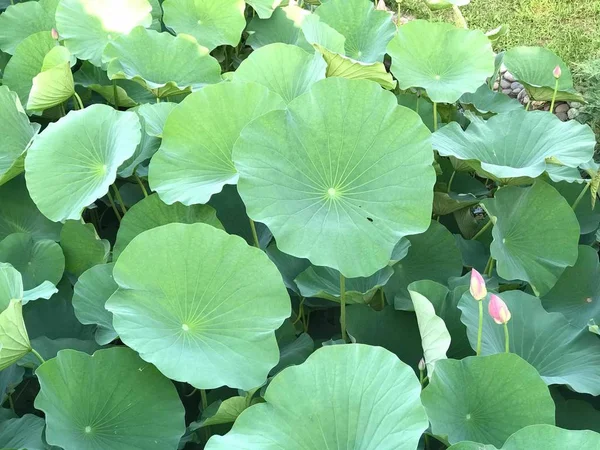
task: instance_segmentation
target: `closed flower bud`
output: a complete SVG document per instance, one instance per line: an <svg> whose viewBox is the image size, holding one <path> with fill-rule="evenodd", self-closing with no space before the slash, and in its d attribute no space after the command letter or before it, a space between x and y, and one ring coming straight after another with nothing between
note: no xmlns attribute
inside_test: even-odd
<svg viewBox="0 0 600 450"><path fill-rule="evenodd" d="M54 28L52 28L51 33L51 35L54 40L58 40L59 39L59 35L56 29Z"/></svg>
<svg viewBox="0 0 600 450"><path fill-rule="evenodd" d="M424 371L426 367L426 364L423 358L421 358L418 364L418 367L419 371Z"/></svg>
<svg viewBox="0 0 600 450"><path fill-rule="evenodd" d="M560 78L562 73L561 70L560 66L557 65L554 69L553 71L553 75L556 79Z"/></svg>
<svg viewBox="0 0 600 450"><path fill-rule="evenodd" d="M487 294L486 283L482 276L476 269L472 269L470 283L470 292L474 299L480 301L486 298Z"/></svg>
<svg viewBox="0 0 600 450"><path fill-rule="evenodd" d="M493 294L490 297L490 301L488 306L488 310L490 315L494 320L498 324L506 324L511 318L511 314L507 306L504 301L497 296Z"/></svg>

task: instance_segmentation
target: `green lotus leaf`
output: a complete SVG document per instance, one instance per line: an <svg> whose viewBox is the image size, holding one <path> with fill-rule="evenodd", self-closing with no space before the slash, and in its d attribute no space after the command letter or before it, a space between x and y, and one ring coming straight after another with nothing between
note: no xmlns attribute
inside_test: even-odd
<svg viewBox="0 0 600 450"><path fill-rule="evenodd" d="M462 272L462 258L453 236L440 222L432 221L427 231L418 235L408 237L410 245L407 256L394 265L394 274L385 288L386 297L394 304L396 309L413 310L412 301L408 291L409 284L415 281L424 280L432 280L447 285L449 277L460 276Z"/></svg>
<svg viewBox="0 0 600 450"><path fill-rule="evenodd" d="M492 113L496 114L514 111L523 109L523 105L516 99L512 98L507 95L500 92L496 92L490 89L487 84L483 84L473 93L465 93L460 97L459 102L463 105L471 105L477 111L480 113Z"/></svg>
<svg viewBox="0 0 600 450"><path fill-rule="evenodd" d="M286 111L273 111L255 120L244 129L234 148L233 159L240 176L238 187L251 218L266 225L272 232L281 250L291 255L308 259L315 265L330 267L340 271L346 278L367 277L388 264L395 245L403 236L423 232L429 224L434 176L428 131L414 112L397 105L395 97L371 81L330 78L316 83L308 92L292 101Z"/></svg>
<svg viewBox="0 0 600 450"><path fill-rule="evenodd" d="M554 403L547 387L534 368L518 356L513 354L499 354L485 357L469 357L462 360L442 360L437 363L434 377L423 391L421 398L431 424L431 429L434 435L444 437L451 444L466 440L501 446L511 434L529 425L542 424L554 424L555 418Z"/></svg>
<svg viewBox="0 0 600 450"><path fill-rule="evenodd" d="M198 223L205 223L217 228L223 229L221 222L217 219L216 212L211 206L205 205L200 205L186 206L179 203L168 205L161 201L157 194L153 194L148 197L135 204L124 216L119 229L113 253L113 259L116 260L131 241L137 236L148 230L172 223L183 223L187 224Z"/></svg>
<svg viewBox="0 0 600 450"><path fill-rule="evenodd" d="M458 6L464 6L469 4L471 0L425 0L426 4L430 10L435 11L451 8L455 5Z"/></svg>
<svg viewBox="0 0 600 450"><path fill-rule="evenodd" d="M16 233L8 236L0 242L0 262L10 263L13 267L21 273L22 277L24 290L30 290L40 285L45 281L48 281L55 285L59 282L63 275L65 264L65 258L60 246L55 242L51 240L35 240L32 236L27 233Z"/></svg>
<svg viewBox="0 0 600 450"><path fill-rule="evenodd" d="M74 287L74 292L72 302L75 314L80 322L85 324L98 326L95 336L96 342L101 345L106 345L113 341L117 336L112 324L112 314L105 309L105 303L118 288L118 286L113 278L113 272L114 264L101 264L94 266L86 271L79 277L77 282Z"/></svg>
<svg viewBox="0 0 600 450"><path fill-rule="evenodd" d="M23 305L19 299L11 299L6 307L0 313L0 371L5 369L18 361L31 351L31 347L27 331L24 323L22 311Z"/></svg>
<svg viewBox="0 0 600 450"><path fill-rule="evenodd" d="M531 111L520 110L497 115L486 121L472 116L472 122L464 132L459 124L454 122L444 127L434 134L433 141L434 148L443 156L452 156L464 161L474 160L479 161L483 170L501 180L510 178L525 177L535 178L546 170L546 158L555 157L561 164L571 167L577 167L581 164L590 160L594 153L595 139L593 131L587 126L574 121L563 122L553 114L542 111Z"/></svg>
<svg viewBox="0 0 600 450"><path fill-rule="evenodd" d="M375 448L383 450L411 450L415 449L423 431L428 427L427 419L419 399L420 389L419 382L411 369L386 349L358 344L323 347L312 355L301 365L287 368L271 381L264 396L266 403L257 404L245 410L237 419L231 431L224 436L213 436L206 446L207 450L235 449L244 450L272 450L284 448L288 450L320 450L326 448ZM307 398L327 399L327 401L307 402Z"/></svg>
<svg viewBox="0 0 600 450"><path fill-rule="evenodd" d="M190 430L196 430L208 426L233 423L242 412L250 406L246 397L236 396L221 401L221 400L210 405L206 410L202 412L202 416L199 423L190 425Z"/></svg>
<svg viewBox="0 0 600 450"><path fill-rule="evenodd" d="M84 208L107 193L110 185L115 181L117 169L126 160L133 155L141 137L139 120L136 114L131 112L119 112L106 105L92 105L84 110L70 112L56 123L52 123L35 139L28 152L25 163L27 185L32 198L42 213L51 220L58 222L68 219L79 219Z"/></svg>
<svg viewBox="0 0 600 450"><path fill-rule="evenodd" d="M240 41L242 32L246 25L244 14L245 8L245 0L165 0L162 5L164 12L163 20L166 26L177 33L183 33L193 36L199 44L207 48L211 51L221 45L236 46Z"/></svg>
<svg viewBox="0 0 600 450"><path fill-rule="evenodd" d="M74 350L92 355L93 353L101 348L93 339L62 338L54 339L50 339L44 336L41 336L31 340L31 346L41 355L44 360L49 360L56 357L61 350ZM31 352L20 360L18 364L30 369L36 370L41 364L39 359Z"/></svg>
<svg viewBox="0 0 600 450"><path fill-rule="evenodd" d="M551 290L541 298L544 308L550 312L557 312L563 314L571 324L577 327L586 328L591 318L600 324L600 265L597 251L590 247L580 245L578 259L573 267L567 267Z"/></svg>
<svg viewBox="0 0 600 450"><path fill-rule="evenodd" d="M593 233L597 230L600 224L600 204L595 204L592 208L592 200L591 189L588 189L580 200L578 205L576 206L575 211L580 227L580 231L581 235ZM562 181L564 182L552 183L553 187L566 199L569 204L573 205L581 193L583 188L581 184L574 182Z"/></svg>
<svg viewBox="0 0 600 450"><path fill-rule="evenodd" d="M276 333L280 354L280 359L278 364L270 371L270 377L280 372L284 369L290 366L302 364L315 350L315 344L313 340L307 333L303 333L296 337L296 328L289 319L276 331Z"/></svg>
<svg viewBox="0 0 600 450"><path fill-rule="evenodd" d="M14 364L9 367L1 371L0 372L0 402L4 403L8 398L8 396L13 394L15 389L23 380L25 370L16 364ZM8 412L12 413L12 411L7 409L0 409L0 423L12 417L6 415Z"/></svg>
<svg viewBox="0 0 600 450"><path fill-rule="evenodd" d="M299 289L302 296L308 298L316 297L336 302L340 302L340 271L326 267L315 266L311 266L296 277L295 282ZM345 299L348 304L356 303L361 304L367 304L371 302L377 291L385 285L393 274L393 269L387 266L368 277L352 278L345 280Z"/></svg>
<svg viewBox="0 0 600 450"><path fill-rule="evenodd" d="M221 191L225 184L237 184L238 174L231 159L232 149L243 128L254 119L270 111L286 107L280 97L255 83L223 83L215 86L209 86L189 96L176 108L172 111L165 125L161 147L150 163L149 179L152 189L156 191L164 202L171 204L177 201L189 205L208 202L211 196Z"/></svg>
<svg viewBox="0 0 600 450"><path fill-rule="evenodd" d="M106 303L106 308L114 314L113 325L123 342L140 353L143 359L154 364L169 378L187 382L198 388L213 388L224 385L239 387L246 390L262 384L268 373L277 363L279 355L273 331L290 315L290 302L280 276L275 267L260 250L250 247L241 239L205 224L181 224L173 223L146 231L133 239L121 254L114 268L114 279L120 287ZM150 260L143 255L153 254Z"/></svg>
<svg viewBox="0 0 600 450"><path fill-rule="evenodd" d="M50 31L55 25L54 16L58 0L41 0L39 1L15 4L10 6L4 11L0 17L0 50L12 55L14 54L17 47L21 42L31 35L43 31Z"/></svg>
<svg viewBox="0 0 600 450"><path fill-rule="evenodd" d="M5 449L11 449L44 450L48 448L43 439L43 433L45 425L44 419L31 414L27 414L22 417L4 421L0 421L0 448Z"/></svg>
<svg viewBox="0 0 600 450"><path fill-rule="evenodd" d="M559 66L562 74L558 80L558 89L555 100L562 101L574 101L583 102L584 100L581 94L577 93L573 86L573 79L568 65L559 57L549 49L542 47L535 47L519 46L506 51L503 59L503 63L514 77L524 85L531 99L541 101L550 101L553 97L556 80L553 75L554 67Z"/></svg>
<svg viewBox="0 0 600 450"><path fill-rule="evenodd" d="M269 19L265 20L255 17L250 22L246 29L249 35L246 44L250 46L255 50L267 45L275 43L281 43L295 45L304 43L309 51L310 45L305 41L301 31L301 27L304 19L310 12L293 6L286 6L288 7L277 8Z"/></svg>
<svg viewBox="0 0 600 450"><path fill-rule="evenodd" d="M41 72L32 79L32 86L27 103L27 110L37 112L41 112L45 110L61 104L73 96L75 92L73 75L71 71L71 62L72 58L70 52L64 47L56 46L49 51L44 58Z"/></svg>
<svg viewBox="0 0 600 450"><path fill-rule="evenodd" d="M508 291L501 294L513 317L508 324L511 352L518 354L536 368L542 378L548 385L557 384L565 384L575 391L595 395L600 395L600 341L592 334L581 328L570 324L562 314L546 312L542 306L540 299L519 291ZM486 355L505 352L504 328L496 324L490 316L486 314L484 319L482 345L482 354ZM476 348L478 324L478 309L476 303L470 295L465 294L458 305L462 312L462 320L466 327L472 347ZM485 311L489 300L484 300Z"/></svg>
<svg viewBox="0 0 600 450"><path fill-rule="evenodd" d="M256 12L260 19L266 19L270 18L273 13L283 0L246 0L246 3L252 7Z"/></svg>
<svg viewBox="0 0 600 450"><path fill-rule="evenodd" d="M399 105L404 106L416 112L421 118L423 122L430 130L432 132L434 131L433 110L433 103L425 96L413 94L409 91L396 95L397 99ZM437 118L439 124L441 122L441 118L438 112Z"/></svg>
<svg viewBox="0 0 600 450"><path fill-rule="evenodd" d="M392 20L392 16L386 12L375 9L372 2L361 0L330 0L317 8L315 12L323 22L333 28L346 38L345 43L345 55L355 60L368 63L381 62L386 52L386 47L396 32L396 27Z"/></svg>
<svg viewBox="0 0 600 450"><path fill-rule="evenodd" d="M516 432L508 438L500 450L563 450L569 448L589 449L600 448L600 434L592 431L586 430L576 431L566 430L550 425L543 425L530 425ZM495 446L486 446L473 442L463 442L451 446L448 450L496 450Z"/></svg>
<svg viewBox="0 0 600 450"><path fill-rule="evenodd" d="M297 46L279 43L275 43L262 47L255 51L245 60L240 64L233 77L233 81L254 82L262 85L283 98L287 104L295 98L304 93L316 82L325 78L326 74L327 64L320 54L310 54Z"/></svg>
<svg viewBox="0 0 600 450"><path fill-rule="evenodd" d="M410 366L416 371L420 360L423 356L423 350L420 344L420 334L416 317L414 313L394 310L393 306L387 305L381 310L377 311L370 306L357 304L347 306L346 324L348 333L357 343L384 348L395 354L402 361Z"/></svg>
<svg viewBox="0 0 600 450"><path fill-rule="evenodd" d="M138 111L138 115L141 127L141 139L133 155L120 166L117 173L119 177L126 178L130 177L135 173L137 168L143 163L149 161L158 150L161 144L161 140L147 133L147 125L143 116Z"/></svg>
<svg viewBox="0 0 600 450"><path fill-rule="evenodd" d="M361 79L370 80L379 83L385 89L392 90L396 87L396 82L391 75L386 70L384 64L380 62L372 63L363 63L337 53L332 52L316 43L315 48L322 54L327 64L327 68L326 77L339 77L351 79Z"/></svg>
<svg viewBox="0 0 600 450"><path fill-rule="evenodd" d="M578 168L567 167L563 166L556 165L549 163L546 168L546 173L553 182L558 183L562 181L570 183L584 184L584 181Z"/></svg>
<svg viewBox="0 0 600 450"><path fill-rule="evenodd" d="M7 86L18 95L22 105L27 105L30 93L33 86L33 80L42 70L46 55L53 49L59 45L57 41L53 39L49 31L43 31L29 36L19 44L13 56L9 61L4 71L3 84Z"/></svg>
<svg viewBox="0 0 600 450"><path fill-rule="evenodd" d="M278 248L275 241L272 241L265 250L266 253L271 260L277 267L287 288L300 295L300 291L295 281L296 278L310 266L310 262L308 260L294 257L283 252Z"/></svg>
<svg viewBox="0 0 600 450"><path fill-rule="evenodd" d="M497 262L498 275L507 280L519 279L529 282L537 295L544 295L552 288L567 266L572 266L576 263L578 254L579 226L576 216L567 202L552 186L538 180L533 186L524 188L510 186L496 191L495 198L482 201L495 224L492 233L491 255Z"/></svg>
<svg viewBox="0 0 600 450"><path fill-rule="evenodd" d="M177 105L176 103L168 102L160 102L162 103L144 104L137 109L137 113L145 120L145 130L148 135L155 137L162 138L163 130L168 117L173 110Z"/></svg>
<svg viewBox="0 0 600 450"><path fill-rule="evenodd" d="M319 16L315 14L312 14L305 17L302 21L301 27L305 40L310 44L315 45L315 44L334 53L345 55L345 43L346 39L344 36L321 20Z"/></svg>
<svg viewBox="0 0 600 450"><path fill-rule="evenodd" d="M51 282L46 280L37 286L31 289L24 291L22 300L23 304L39 299L49 299L53 295L58 292L55 284Z"/></svg>
<svg viewBox="0 0 600 450"><path fill-rule="evenodd" d="M96 66L102 66L102 54L107 44L121 36L129 34L134 28L140 25L146 27L152 25L152 7L147 0L61 0L56 11L56 24L58 32L66 47L78 58L82 60L88 60Z"/></svg>
<svg viewBox="0 0 600 450"><path fill-rule="evenodd" d="M84 224L78 221L70 220L64 224L61 233L61 240L60 244L64 252L65 258L65 267L66 271L78 277L81 274L97 264L102 264L107 262L110 250L110 243L106 240L99 238L93 224L89 223Z"/></svg>
<svg viewBox="0 0 600 450"><path fill-rule="evenodd" d="M434 307L428 298L415 291L409 291L417 318L423 350L424 357L427 367L427 374L431 380L437 362L447 358L446 353L450 346L451 340L450 335L443 320L437 316Z"/></svg>
<svg viewBox="0 0 600 450"><path fill-rule="evenodd" d="M90 450L109 447L114 450L126 450L137 448L152 450L176 450L180 439L185 430L184 410L174 386L151 365L143 361L132 350L122 347L96 351L92 356L72 350L65 350L58 353L57 357L45 363L36 370L41 389L35 401L35 407L46 414L46 438L48 443L70 450ZM80 374L93 374L93 376L80 376Z"/></svg>
<svg viewBox="0 0 600 450"><path fill-rule="evenodd" d="M6 309L12 299L20 300L23 296L23 287L22 278L19 272L9 263L0 263L0 312Z"/></svg>
<svg viewBox="0 0 600 450"><path fill-rule="evenodd" d="M15 93L10 91L8 87L4 86L0 86L0 133L2 137L0 144L0 187L23 171L24 161L24 154L30 142L39 129L39 124L32 125L23 109L18 97ZM0 216L0 223L9 222L2 213ZM4 202L0 202L0 211L5 210ZM0 225L0 229L4 227Z"/></svg>
<svg viewBox="0 0 600 450"><path fill-rule="evenodd" d="M208 84L220 83L221 79L219 63L209 53L207 49L201 46L191 37L187 35L174 36L168 33L161 33L141 27L136 27L128 35L119 37L107 45L102 58L108 65L107 72L110 79L126 79L136 81L149 90L157 97L165 97L192 90L197 90ZM160 59L155 58L157 54L164 56Z"/></svg>
<svg viewBox="0 0 600 450"><path fill-rule="evenodd" d="M489 40L481 31L458 28L450 24L439 22L434 23L416 19L400 27L398 33L388 46L387 51L392 59L391 71L398 80L400 89L405 90L412 87L424 89L432 101L438 103L455 103L464 93L475 92L494 71L494 54Z"/></svg>

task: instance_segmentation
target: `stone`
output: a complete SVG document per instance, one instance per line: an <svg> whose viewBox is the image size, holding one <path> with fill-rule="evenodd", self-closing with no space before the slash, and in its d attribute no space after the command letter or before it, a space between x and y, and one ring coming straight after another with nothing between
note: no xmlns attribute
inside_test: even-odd
<svg viewBox="0 0 600 450"><path fill-rule="evenodd" d="M528 95L526 95L522 98L521 102L526 105L527 104L530 102L530 99ZM521 91L524 92L526 91Z"/></svg>
<svg viewBox="0 0 600 450"><path fill-rule="evenodd" d="M556 115L560 120L564 122L568 120L568 116L566 112L558 112L560 113L556 113Z"/></svg>
<svg viewBox="0 0 600 450"><path fill-rule="evenodd" d="M511 94L512 93L512 89L508 88L509 89L502 89L502 93L506 94L507 95Z"/></svg>
<svg viewBox="0 0 600 450"><path fill-rule="evenodd" d="M507 89L511 88L511 84L508 80L502 79L500 84L503 89Z"/></svg>
<svg viewBox="0 0 600 450"><path fill-rule="evenodd" d="M572 120L579 116L579 114L580 114L578 109L570 108L567 113L568 119Z"/></svg>
<svg viewBox="0 0 600 450"><path fill-rule="evenodd" d="M499 86L498 82L495 82L493 86L493 90L496 91L498 90Z"/></svg>
<svg viewBox="0 0 600 450"><path fill-rule="evenodd" d="M520 92L524 91L523 90L522 88L518 88L516 89L512 89L512 94L510 94L516 98Z"/></svg>
<svg viewBox="0 0 600 450"><path fill-rule="evenodd" d="M513 82L511 83L511 87L513 90L517 89L522 90L524 87L521 83L517 82Z"/></svg>
<svg viewBox="0 0 600 450"><path fill-rule="evenodd" d="M509 72L508 71L503 74L504 79L510 82L511 83L516 81L515 77Z"/></svg>
<svg viewBox="0 0 600 450"><path fill-rule="evenodd" d="M563 103L556 106L555 110L555 114L556 113L566 112L565 113L569 110L569 106L567 103Z"/></svg>
<svg viewBox="0 0 600 450"><path fill-rule="evenodd" d="M517 97L518 100L522 101L527 94L526 90L524 89L522 89L519 93Z"/></svg>
<svg viewBox="0 0 600 450"><path fill-rule="evenodd" d="M502 63L500 67L500 73L503 74L507 72L507 70L506 66Z"/></svg>
<svg viewBox="0 0 600 450"><path fill-rule="evenodd" d="M582 107L583 105L582 103L576 102L571 102L569 103L571 107L572 108L573 108L577 109Z"/></svg>

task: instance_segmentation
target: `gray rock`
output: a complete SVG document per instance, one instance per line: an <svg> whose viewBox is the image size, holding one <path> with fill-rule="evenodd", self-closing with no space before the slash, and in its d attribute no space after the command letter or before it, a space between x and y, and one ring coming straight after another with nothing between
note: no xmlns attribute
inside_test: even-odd
<svg viewBox="0 0 600 450"><path fill-rule="evenodd" d="M506 94L507 95L511 94L512 93L512 89L508 88L509 89L502 89L502 93Z"/></svg>
<svg viewBox="0 0 600 450"><path fill-rule="evenodd" d="M569 105L566 103L562 103L555 107L555 113L560 113L564 112L566 113L569 109Z"/></svg>
<svg viewBox="0 0 600 450"><path fill-rule="evenodd" d="M521 99L522 104L526 105L527 104L530 102L530 99L528 95L525 95L522 99L522 101ZM524 92L526 91L521 91Z"/></svg>
<svg viewBox="0 0 600 450"><path fill-rule="evenodd" d="M576 102L571 102L569 103L571 107L572 108L573 108L577 109L582 107L583 105L582 103Z"/></svg>
<svg viewBox="0 0 600 450"><path fill-rule="evenodd" d="M527 94L526 90L524 89L522 89L519 93L517 97L518 100L523 100L523 99Z"/></svg>
<svg viewBox="0 0 600 450"><path fill-rule="evenodd" d="M567 113L568 119L572 120L579 116L579 114L580 114L578 109L570 108Z"/></svg>
<svg viewBox="0 0 600 450"><path fill-rule="evenodd" d="M498 82L495 82L493 86L493 90L496 91L498 90L499 86Z"/></svg>
<svg viewBox="0 0 600 450"><path fill-rule="evenodd" d="M500 67L500 73L503 74L507 72L507 70L506 66L502 63Z"/></svg>
<svg viewBox="0 0 600 450"><path fill-rule="evenodd" d="M511 83L516 81L515 77L509 72L507 72L503 74L503 78Z"/></svg>
<svg viewBox="0 0 600 450"><path fill-rule="evenodd" d="M517 82L513 82L511 83L511 87L513 90L517 89L522 90L524 87L521 83Z"/></svg>
<svg viewBox="0 0 600 450"><path fill-rule="evenodd" d="M503 89L507 89L511 88L511 84L508 80L502 79L500 84Z"/></svg>
<svg viewBox="0 0 600 450"><path fill-rule="evenodd" d="M567 121L568 117L567 113L565 112L559 112L561 113L556 113L556 115L562 122Z"/></svg>
<svg viewBox="0 0 600 450"><path fill-rule="evenodd" d="M518 88L516 89L512 89L511 97L512 96L516 98L520 92L524 91L523 90L522 88Z"/></svg>

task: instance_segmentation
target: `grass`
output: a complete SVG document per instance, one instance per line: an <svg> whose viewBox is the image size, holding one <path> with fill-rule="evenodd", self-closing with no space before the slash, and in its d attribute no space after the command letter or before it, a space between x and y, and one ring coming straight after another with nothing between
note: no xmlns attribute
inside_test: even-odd
<svg viewBox="0 0 600 450"><path fill-rule="evenodd" d="M471 4L460 8L471 28L487 31L493 29L502 24L508 24L510 28L509 34L498 41L495 50L503 50L520 45L538 45L551 49L570 65L574 65L596 57L600 57L600 0L471 0ZM449 21L453 20L452 12L447 10L431 13L422 0L398 0L398 7L401 13L420 18ZM396 1L386 0L395 9Z"/></svg>

